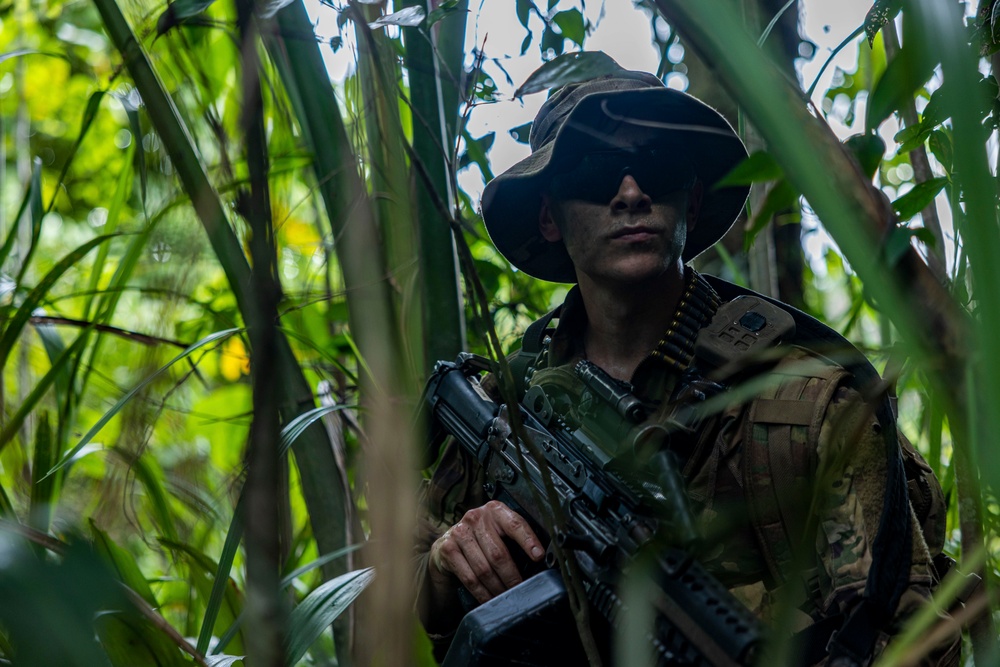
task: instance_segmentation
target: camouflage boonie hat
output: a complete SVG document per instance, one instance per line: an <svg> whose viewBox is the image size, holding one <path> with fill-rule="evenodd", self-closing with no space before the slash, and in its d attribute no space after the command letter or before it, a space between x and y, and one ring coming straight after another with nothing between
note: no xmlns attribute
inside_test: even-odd
<svg viewBox="0 0 1000 667"><path fill-rule="evenodd" d="M485 188L481 202L482 214L493 244L515 267L536 278L555 282L576 283L575 270L563 244L544 241L538 228L541 198L554 174L571 169L587 152L650 145L676 152L679 158L692 165L705 190L698 221L688 236L682 259L687 262L721 239L741 212L750 189L746 186L714 188L715 183L748 156L745 146L722 115L693 96L667 88L655 75L620 68L614 73L562 87L551 94L536 116L530 134L531 155L496 177Z"/></svg>

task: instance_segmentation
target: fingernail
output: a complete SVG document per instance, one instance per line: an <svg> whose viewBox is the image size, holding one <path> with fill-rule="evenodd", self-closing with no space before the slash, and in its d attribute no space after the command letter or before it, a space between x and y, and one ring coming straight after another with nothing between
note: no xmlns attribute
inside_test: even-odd
<svg viewBox="0 0 1000 667"><path fill-rule="evenodd" d="M544 553L544 552L540 547L536 546L532 548L531 553L534 558L540 558Z"/></svg>

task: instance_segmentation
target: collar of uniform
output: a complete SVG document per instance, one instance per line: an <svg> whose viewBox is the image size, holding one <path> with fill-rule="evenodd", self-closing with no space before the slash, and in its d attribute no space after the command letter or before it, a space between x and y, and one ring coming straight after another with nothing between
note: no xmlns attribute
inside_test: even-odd
<svg viewBox="0 0 1000 667"><path fill-rule="evenodd" d="M710 321L719 304L719 296L694 269L688 266L685 270L685 290L675 310L671 325L656 348L640 362L630 379L637 395L644 400L660 401L671 392L681 372L689 366L693 357L694 339L698 331ZM575 362L586 357L583 336L587 322L586 313L579 287L575 285L567 294L561 309L556 329L549 344L547 366L552 367ZM686 323L679 329L678 323ZM673 354L664 351L673 350Z"/></svg>

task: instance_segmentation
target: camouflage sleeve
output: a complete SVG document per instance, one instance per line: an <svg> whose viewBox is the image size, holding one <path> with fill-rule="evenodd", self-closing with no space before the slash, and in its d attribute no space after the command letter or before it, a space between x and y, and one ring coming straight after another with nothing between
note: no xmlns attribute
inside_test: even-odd
<svg viewBox="0 0 1000 667"><path fill-rule="evenodd" d="M479 465L453 442L449 442L430 478L425 480L421 488L414 557L415 582L418 593L417 604L419 618L424 618L419 607L426 577L431 546L447 530L461 519L465 512L486 502L483 490L483 473ZM440 634L428 632L437 660L442 660L454 633Z"/></svg>
<svg viewBox="0 0 1000 667"><path fill-rule="evenodd" d="M885 494L886 466L884 444L875 415L855 391L841 386L830 403L820 434L815 501L817 522L816 547L819 562L818 603L821 617L850 612L862 597L872 561L872 546L879 526ZM901 598L891 632L899 631L909 616L928 604L933 583L931 558L912 510L913 539L909 586ZM921 660L920 665L952 665L958 663L961 636L953 635ZM890 637L884 632L876 645L876 656L887 644Z"/></svg>

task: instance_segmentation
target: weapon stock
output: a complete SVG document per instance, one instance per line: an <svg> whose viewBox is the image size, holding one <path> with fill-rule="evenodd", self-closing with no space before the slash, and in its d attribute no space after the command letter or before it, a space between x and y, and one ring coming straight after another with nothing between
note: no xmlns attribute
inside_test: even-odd
<svg viewBox="0 0 1000 667"><path fill-rule="evenodd" d="M622 601L617 592L619 581L640 554L655 554L657 595L655 629L649 640L659 665L730 666L750 664L762 634L758 620L688 553L696 538L681 479L669 451L661 447L646 458L656 483L641 483L615 470L617 446L598 441L587 430L569 425L553 413L542 391L531 391L519 407L523 436L530 439L545 459L541 466L512 430L507 406L495 404L478 385L478 373L485 369L484 360L463 353L455 363L439 362L427 385L425 397L437 443L448 434L485 468L487 494L508 504L526 518L544 542L554 540L577 556L590 606L613 628L622 619ZM644 414L617 384L593 364L576 370L605 406L634 422ZM566 522L549 535L543 528L545 516L552 517L552 502L558 503ZM544 474L550 475L556 497L549 498L542 483ZM556 567L551 545L545 559L549 568Z"/></svg>

